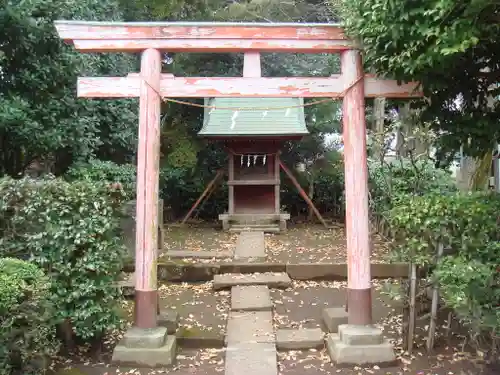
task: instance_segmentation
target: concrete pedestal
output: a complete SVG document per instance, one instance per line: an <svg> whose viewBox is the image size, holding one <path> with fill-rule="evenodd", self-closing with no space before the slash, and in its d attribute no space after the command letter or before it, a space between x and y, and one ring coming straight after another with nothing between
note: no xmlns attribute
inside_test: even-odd
<svg viewBox="0 0 500 375"><path fill-rule="evenodd" d="M112 357L112 363L120 365L150 367L152 368L169 366L175 362L176 352L176 337L167 335L167 327L160 327L149 329L141 329L136 327L132 327L127 331L122 339L115 348Z"/></svg>
<svg viewBox="0 0 500 375"><path fill-rule="evenodd" d="M381 330L372 326L358 326L343 324L338 327L338 334L331 333L327 337L326 345L331 359L338 365L370 365L375 364L383 366L393 366L396 362L396 357L391 343L383 337Z"/></svg>

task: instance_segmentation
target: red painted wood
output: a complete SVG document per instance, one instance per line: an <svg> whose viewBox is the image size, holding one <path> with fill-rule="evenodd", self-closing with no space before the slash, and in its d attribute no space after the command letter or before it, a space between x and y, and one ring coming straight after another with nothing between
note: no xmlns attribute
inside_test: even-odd
<svg viewBox="0 0 500 375"><path fill-rule="evenodd" d="M140 97L140 116L138 162L137 205L136 296L138 295L136 309L141 317L136 316L136 324L144 329L156 325L156 305L150 302L156 299L156 253L159 153L160 95L166 97L337 97L363 74L359 52L354 50L352 42L347 39L338 25L222 24L206 24L152 23L143 25L128 23L92 23L76 21L56 21L56 27L60 37L80 51L92 52L107 51L142 52L141 76L89 78L80 78L78 84L79 97L110 98ZM370 288L371 284L370 263L365 114L364 103L365 97L409 98L421 96L414 83L399 85L394 81L367 76L344 96L343 109L347 228L349 322L356 324L371 324ZM252 60L257 62L257 54L246 54L247 66L245 78L217 78L160 76L161 62L160 50L175 52L304 52L312 53L344 51L341 58L342 75L325 78L260 78L256 68L249 65ZM278 212L279 206L271 208L272 187L258 186L243 186L235 198L242 199L242 204L255 204L255 210L269 209ZM261 189L256 200L262 204L253 203L251 189ZM308 195L299 189L306 200Z"/></svg>
<svg viewBox="0 0 500 375"><path fill-rule="evenodd" d="M162 96L176 98L203 97L338 97L352 82L348 77L336 76L320 78L290 77L281 78L239 77L224 78L218 77L213 78L197 77L173 77L169 75L163 75L161 81L160 89ZM77 92L79 97L106 98L129 98L138 96L141 79L138 75L131 75L127 77L90 77L78 78ZM380 96L401 98L418 97L422 94L415 90L418 84L412 83L398 85L396 81L390 80L379 80L375 78L367 78L365 84L365 93L367 97L375 97Z"/></svg>
<svg viewBox="0 0 500 375"><path fill-rule="evenodd" d="M73 42L74 48L82 52L136 52L141 51L147 48L153 48L171 52L182 52L201 53L205 52L220 53L237 53L243 51L277 52L300 53L318 53L337 52L353 48L352 42L345 40L302 40L284 39L280 40L272 39L185 39L158 39L90 40L82 40L78 39Z"/></svg>
<svg viewBox="0 0 500 375"><path fill-rule="evenodd" d="M205 196L207 200L209 196L213 191L215 186L220 177L222 177L224 173L222 170L218 170L214 178L211 180L197 200L193 205L181 222L181 224L185 224L187 220L188 220L199 205L205 198Z"/></svg>
<svg viewBox="0 0 500 375"><path fill-rule="evenodd" d="M239 214L271 214L275 213L274 206L274 185L239 185L234 187L234 213Z"/></svg>
<svg viewBox="0 0 500 375"><path fill-rule="evenodd" d="M139 139L138 150L137 175L136 241L136 261L135 273L136 279L135 290L141 292L155 292L157 288L157 247L159 166L160 136L160 111L161 99L155 90L159 89L161 69L161 53L153 49L148 49L142 53L141 73L148 83L143 82L140 87ZM156 326L156 305L152 311L150 306L140 306L136 305L136 325L142 328L152 328L143 325Z"/></svg>
<svg viewBox="0 0 500 375"><path fill-rule="evenodd" d="M261 77L261 57L259 52L245 52L244 55L243 73L243 77L247 77L247 78L251 77L256 78Z"/></svg>
<svg viewBox="0 0 500 375"><path fill-rule="evenodd" d="M71 21L55 21L55 26L60 37L64 40L102 40L147 39L268 39L321 40L346 40L342 27L334 24L329 25L299 24L264 24L253 25L246 23L232 23L228 24L220 23L193 23L189 24L174 22L156 23L152 22L143 24L133 23L93 22Z"/></svg>
<svg viewBox="0 0 500 375"><path fill-rule="evenodd" d="M279 161L279 164L282 170L284 171L298 191L301 196L313 211L318 219L319 219L324 226L325 228L329 228L326 222L312 201L291 172L285 165L283 162Z"/></svg>
<svg viewBox="0 0 500 375"><path fill-rule="evenodd" d="M370 262L368 199L368 185L366 139L365 108L365 96L363 83L359 82L356 86L347 93L343 102L343 131L346 199L346 221L348 265L348 289L366 289L371 288ZM353 81L363 74L362 69L361 57L358 51L347 51L341 54L341 69L346 78Z"/></svg>

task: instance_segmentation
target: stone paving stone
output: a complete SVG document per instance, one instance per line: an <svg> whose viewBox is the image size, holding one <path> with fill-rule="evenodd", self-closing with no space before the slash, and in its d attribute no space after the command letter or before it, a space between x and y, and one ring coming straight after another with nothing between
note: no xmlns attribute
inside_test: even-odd
<svg viewBox="0 0 500 375"><path fill-rule="evenodd" d="M273 306L270 295L270 292L268 287L264 285L251 285L249 286L233 286L231 290L231 310L236 311L271 311Z"/></svg>
<svg viewBox="0 0 500 375"><path fill-rule="evenodd" d="M239 285L245 286L246 285L266 285L272 288L286 288L292 285L291 278L285 273L265 273L243 274L233 274L229 273L227 274L223 274L215 275L213 279L213 286L215 290L228 288Z"/></svg>
<svg viewBox="0 0 500 375"><path fill-rule="evenodd" d="M171 258L192 258L203 259L224 258L230 258L234 255L232 251L197 251L171 250L164 253L165 256Z"/></svg>
<svg viewBox="0 0 500 375"><path fill-rule="evenodd" d="M338 327L343 324L347 324L348 320L348 313L346 312L344 307L335 307L333 308L325 308L322 313L323 322L327 329L331 333L338 333Z"/></svg>
<svg viewBox="0 0 500 375"><path fill-rule="evenodd" d="M252 260L261 261L265 260L266 255L265 252L265 248L264 231L257 231L253 232L249 231L245 231L240 233L237 240L234 256L234 260Z"/></svg>
<svg viewBox="0 0 500 375"><path fill-rule="evenodd" d="M277 375L278 373L276 348L274 343L254 343L250 344L247 343L243 344L235 344L227 347L226 351L225 368L225 375Z"/></svg>
<svg viewBox="0 0 500 375"><path fill-rule="evenodd" d="M324 346L324 336L323 331L319 328L314 328L310 329L304 328L298 329L279 329L276 333L276 344L278 349L291 350L298 350L305 349L320 348Z"/></svg>
<svg viewBox="0 0 500 375"><path fill-rule="evenodd" d="M227 328L226 343L228 346L239 343L273 343L275 340L275 336L273 328L272 311L260 311L258 312L231 312L228 319Z"/></svg>

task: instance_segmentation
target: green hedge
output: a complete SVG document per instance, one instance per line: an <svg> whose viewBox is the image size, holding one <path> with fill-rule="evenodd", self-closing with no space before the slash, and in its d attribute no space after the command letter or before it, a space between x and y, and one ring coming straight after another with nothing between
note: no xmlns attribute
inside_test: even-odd
<svg viewBox="0 0 500 375"><path fill-rule="evenodd" d="M3 232L3 236L0 240L0 256L14 257L31 261L47 271L53 281L50 289L55 307L54 319L66 329L66 338L71 335L84 340L100 337L108 331L118 327L120 323L117 307L120 302L121 292L116 286L126 252L121 243L119 225L121 206L124 195L122 190L111 187L106 183L97 183L90 181L77 181L70 183L61 179L50 179L35 181L27 179L17 180L7 178L0 180L0 228Z"/></svg>
<svg viewBox="0 0 500 375"><path fill-rule="evenodd" d="M451 194L435 193L422 196L408 196L389 212L390 225L397 238L401 239L395 251L400 260L414 262L419 265L431 265L432 275L439 283L443 299L472 330L473 335L489 332L497 335L500 330L500 275L498 267L500 256L500 231L499 227L500 195L495 193L478 193L455 193ZM436 246L439 242L451 250L435 264Z"/></svg>
<svg viewBox="0 0 500 375"><path fill-rule="evenodd" d="M74 165L66 172L65 177L68 181L87 181L97 183L101 182L112 183L120 183L124 192L133 199L135 197L136 181L136 166L131 164L117 164L113 162L96 159L85 163L78 163Z"/></svg>
<svg viewBox="0 0 500 375"><path fill-rule="evenodd" d="M16 259L0 258L0 375L22 374L27 375L44 373L47 367L49 356L55 354L58 348L55 338L54 316L56 309L51 300L49 279L40 268L33 264Z"/></svg>
<svg viewBox="0 0 500 375"><path fill-rule="evenodd" d="M369 172L369 185L371 201L371 211L377 215L383 215L394 206L398 205L400 200L405 198L407 195L420 196L425 194L437 192L441 194L457 191L456 184L450 173L442 169L436 168L432 162L428 160L415 161L405 160L400 161L384 162L370 161L368 166Z"/></svg>

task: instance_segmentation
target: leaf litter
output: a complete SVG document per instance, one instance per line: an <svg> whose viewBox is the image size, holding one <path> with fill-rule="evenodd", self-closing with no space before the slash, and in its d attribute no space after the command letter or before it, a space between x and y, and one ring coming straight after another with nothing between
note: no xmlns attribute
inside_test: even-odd
<svg viewBox="0 0 500 375"><path fill-rule="evenodd" d="M280 263L345 263L347 259L345 230L343 225L337 225L333 228L327 229L320 225L304 224L297 224L283 233L266 235L266 251L269 262ZM381 263L386 262L390 249L390 243L384 240L379 235L375 234L372 237L372 262Z"/></svg>
<svg viewBox="0 0 500 375"><path fill-rule="evenodd" d="M373 280L373 314L375 325L383 330L384 335L393 344L396 356L400 363L398 367L382 368L378 365L364 366L353 366L342 368L337 368L332 364L326 349L320 350L302 350L282 352L278 353L279 375L303 375L332 374L359 375L363 374L386 375L401 375L405 374L414 375L494 375L494 372L488 372L475 355L462 351L456 336L453 343L436 348L436 352L429 356L425 348L425 341L426 337L425 326L417 328L415 348L413 355L409 355L403 348L403 326L402 305L400 301L395 301L382 292L385 288L387 280ZM308 281L294 281L292 287L285 290L273 290L274 312L274 328L313 328L322 326L322 310L326 307L340 307L345 305L345 289L348 283L341 281L324 281L320 282Z"/></svg>

